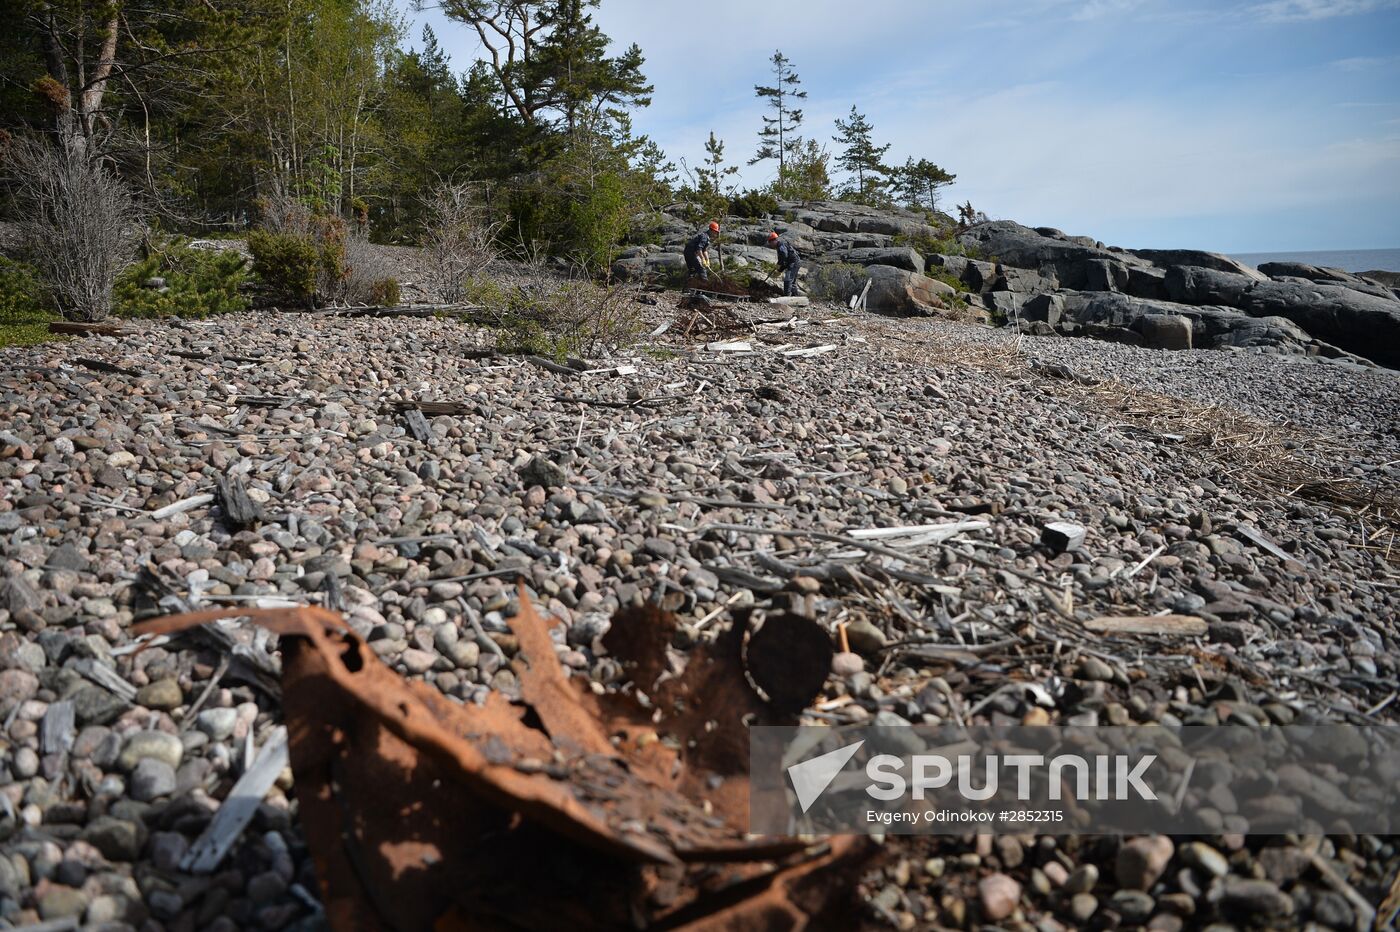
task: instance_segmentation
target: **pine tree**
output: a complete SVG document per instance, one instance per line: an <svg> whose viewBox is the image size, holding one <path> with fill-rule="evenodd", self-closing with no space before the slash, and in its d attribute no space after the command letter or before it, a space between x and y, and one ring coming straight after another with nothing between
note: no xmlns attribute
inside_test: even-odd
<svg viewBox="0 0 1400 932"><path fill-rule="evenodd" d="M932 211L937 209L941 189L951 184L957 177L926 159L921 158L917 162L910 158L904 165L895 171L895 187L900 196L911 206Z"/></svg>
<svg viewBox="0 0 1400 932"><path fill-rule="evenodd" d="M696 172L699 180L699 187L702 195L724 196L723 181L739 172L738 166L726 166L724 156L724 143L711 131L705 146L706 155L703 168L698 168Z"/></svg>
<svg viewBox="0 0 1400 932"><path fill-rule="evenodd" d="M589 10L597 8L601 0L441 0L440 8L450 18L471 26L487 53L486 62L500 85L501 94L522 122L533 125L548 122L548 114L558 113L565 128L572 132L587 117L625 106L648 107L653 86L647 84L641 69L645 59L635 43L617 57L606 56L610 39L594 24Z"/></svg>
<svg viewBox="0 0 1400 932"><path fill-rule="evenodd" d="M799 201L827 200L831 195L831 184L829 174L830 155L814 139L805 139L792 149L778 184L786 196Z"/></svg>
<svg viewBox="0 0 1400 932"><path fill-rule="evenodd" d="M832 139L845 148L836 160L837 168L855 175L855 186L846 190L860 203L869 203L877 199L876 195L883 183L880 178L891 173L890 167L882 163L882 159L890 148L890 143L878 147L872 140L873 127L853 104L849 116L845 121L838 118L835 122L839 134Z"/></svg>
<svg viewBox="0 0 1400 932"><path fill-rule="evenodd" d="M778 188L782 193L788 161L803 142L796 132L802 121L803 111L793 108L793 102L805 99L808 94L800 89L800 78L793 68L791 62L778 50L770 60L775 78L773 86L755 85L756 96L767 101L776 116L763 116L764 127L759 131L760 143L755 155L749 162L750 166L769 159L777 159L779 163Z"/></svg>

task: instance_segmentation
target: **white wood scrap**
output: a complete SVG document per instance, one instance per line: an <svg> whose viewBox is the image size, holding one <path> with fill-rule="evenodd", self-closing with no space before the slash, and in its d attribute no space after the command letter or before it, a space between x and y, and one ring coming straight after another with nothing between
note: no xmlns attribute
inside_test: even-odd
<svg viewBox="0 0 1400 932"><path fill-rule="evenodd" d="M1104 616L1084 622L1089 631L1107 634L1159 635L1199 636L1206 634L1207 623L1198 617L1174 614L1152 616Z"/></svg>
<svg viewBox="0 0 1400 932"><path fill-rule="evenodd" d="M849 537L856 540L879 540L888 542L892 546L917 546L945 541L964 532L987 529L990 525L987 521L970 520L947 523L883 528L854 529L846 532Z"/></svg>
<svg viewBox="0 0 1400 932"><path fill-rule="evenodd" d="M1298 561L1297 556L1288 553L1274 544L1253 528L1242 524L1235 527L1235 533L1242 537L1248 542L1260 549L1283 561Z"/></svg>
<svg viewBox="0 0 1400 932"><path fill-rule="evenodd" d="M706 344L706 349L713 352L752 352L752 345L746 341L717 341Z"/></svg>
<svg viewBox="0 0 1400 932"><path fill-rule="evenodd" d="M149 517L156 520L161 520L213 502L215 495L208 493L204 493L181 500L150 512Z"/></svg>
<svg viewBox="0 0 1400 932"><path fill-rule="evenodd" d="M288 764L287 732L284 726L277 726L261 749L252 765L235 784L204 832L185 854L179 865L181 870L190 873L210 873L216 868L242 834L277 777Z"/></svg>
<svg viewBox="0 0 1400 932"><path fill-rule="evenodd" d="M784 351L783 355L787 357L812 357L822 355L835 350L839 347L834 344L826 344L818 346Z"/></svg>
<svg viewBox="0 0 1400 932"><path fill-rule="evenodd" d="M135 700L137 689L118 674L111 666L90 658L84 658L73 663L71 668L92 682L106 689L114 695L129 703Z"/></svg>

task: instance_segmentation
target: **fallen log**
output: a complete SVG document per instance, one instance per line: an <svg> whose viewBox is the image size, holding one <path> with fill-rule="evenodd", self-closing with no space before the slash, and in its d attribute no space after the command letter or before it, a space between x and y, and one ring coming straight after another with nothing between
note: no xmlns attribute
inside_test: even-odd
<svg viewBox="0 0 1400 932"><path fill-rule="evenodd" d="M394 317L415 317L420 318L442 316L467 317L476 312L486 310L484 307L470 304L450 303L442 304L332 308L316 312L316 316L328 316L356 318L361 317L389 318Z"/></svg>
<svg viewBox="0 0 1400 932"><path fill-rule="evenodd" d="M141 374L135 370L97 359L81 357L75 360L76 364L82 367L93 371L137 377Z"/></svg>
<svg viewBox="0 0 1400 932"><path fill-rule="evenodd" d="M82 336L93 335L99 335L118 336L123 335L128 332L122 325L111 323L88 323L64 321L55 321L48 324L48 331L53 334Z"/></svg>

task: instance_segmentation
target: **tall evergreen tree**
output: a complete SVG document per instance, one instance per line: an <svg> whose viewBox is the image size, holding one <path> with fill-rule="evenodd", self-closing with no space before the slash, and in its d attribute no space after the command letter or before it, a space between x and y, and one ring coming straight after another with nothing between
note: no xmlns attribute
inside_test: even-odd
<svg viewBox="0 0 1400 932"><path fill-rule="evenodd" d="M486 51L488 64L514 114L527 125L548 123L554 113L569 131L578 127L584 106L597 113L609 108L649 105L652 88L642 75L643 55L635 44L613 58L605 54L610 40L593 22L589 11L597 8L601 0L443 0L439 7L450 17L473 28Z"/></svg>
<svg viewBox="0 0 1400 932"><path fill-rule="evenodd" d="M558 112L567 131L575 131L588 108L595 117L609 109L649 106L653 87L646 82L642 70L645 58L635 43L614 58L606 55L610 39L594 24L589 10L598 6L600 0L556 0L540 13L545 30L528 70L534 96L541 108Z"/></svg>
<svg viewBox="0 0 1400 932"><path fill-rule="evenodd" d="M763 126L759 133L759 148L748 164L753 165L766 160L776 159L779 164L778 183L781 194L789 160L803 143L796 131L802 123L803 111L793 104L807 97L807 93L800 89L800 78L790 62L778 49L770 60L775 81L772 86L755 85L755 94L766 101L773 112L773 116L763 115Z"/></svg>
<svg viewBox="0 0 1400 932"><path fill-rule="evenodd" d="M895 187L900 196L911 206L932 211L937 209L941 189L953 183L956 176L928 160L921 158L917 162L911 157L895 173Z"/></svg>
<svg viewBox="0 0 1400 932"><path fill-rule="evenodd" d="M890 144L878 146L872 141L873 127L853 104L848 118L844 121L838 118L835 123L839 134L832 139L844 147L835 164L840 169L854 175L854 187L848 185L847 193L860 203L871 203L877 200L884 183L883 179L890 174L891 168L883 163L883 158L890 148Z"/></svg>

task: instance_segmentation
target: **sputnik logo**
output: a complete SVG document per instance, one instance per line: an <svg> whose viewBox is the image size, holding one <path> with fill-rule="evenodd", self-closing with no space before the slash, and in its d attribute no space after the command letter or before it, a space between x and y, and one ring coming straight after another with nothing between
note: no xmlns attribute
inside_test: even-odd
<svg viewBox="0 0 1400 932"><path fill-rule="evenodd" d="M787 771L802 811L806 813L865 742L863 740L790 766Z"/></svg>

